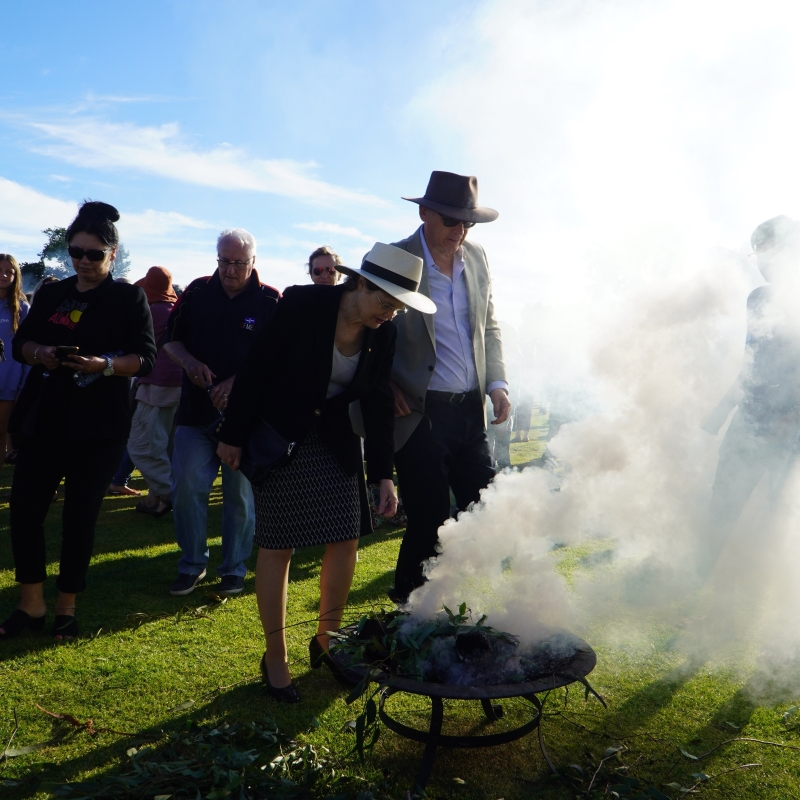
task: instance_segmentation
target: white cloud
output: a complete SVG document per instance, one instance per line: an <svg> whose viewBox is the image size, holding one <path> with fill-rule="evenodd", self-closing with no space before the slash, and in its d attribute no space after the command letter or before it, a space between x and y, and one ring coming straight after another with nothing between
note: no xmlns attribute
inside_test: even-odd
<svg viewBox="0 0 800 800"><path fill-rule="evenodd" d="M22 261L36 260L36 253L42 248L45 238L42 233L43 228L65 226L74 218L77 211L77 204L48 196L31 188L0 177L0 248L10 251Z"/></svg>
<svg viewBox="0 0 800 800"><path fill-rule="evenodd" d="M139 213L125 213L118 224L121 239L134 238L138 239L144 237L155 240L173 237L183 229L198 230L215 229L215 224L206 221L198 220L176 212L163 212L152 209Z"/></svg>
<svg viewBox="0 0 800 800"><path fill-rule="evenodd" d="M293 226L296 228L316 232L328 233L367 242L375 242L375 237L364 233L354 227L346 227L333 223L319 222L313 223L298 223Z"/></svg>
<svg viewBox="0 0 800 800"><path fill-rule="evenodd" d="M121 219L117 225L121 240L132 255L132 279L143 277L149 267L155 264L167 266L173 271L176 282L185 282L214 270L214 252L217 224L197 219L172 211L165 212L152 209L130 213L121 208ZM49 227L66 227L77 214L78 204L58 199L0 176L0 252L10 252L23 261L35 260L45 240L42 230Z"/></svg>
<svg viewBox="0 0 800 800"><path fill-rule="evenodd" d="M241 149L228 145L202 150L192 147L182 136L178 125L173 123L155 127L141 127L130 123L120 124L83 118L65 123L23 121L23 126L38 132L42 138L27 145L36 152L80 166L90 165L95 169L125 169L147 173L191 184L226 190L242 190L270 193L314 203L329 204L344 202L379 205L385 202L372 195L331 184L314 176L315 163L301 163L288 159L259 159L251 157Z"/></svg>

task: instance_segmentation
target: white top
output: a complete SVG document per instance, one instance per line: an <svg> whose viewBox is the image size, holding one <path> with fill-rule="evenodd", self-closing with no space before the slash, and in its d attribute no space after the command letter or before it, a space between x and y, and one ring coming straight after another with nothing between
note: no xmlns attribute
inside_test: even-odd
<svg viewBox="0 0 800 800"><path fill-rule="evenodd" d="M455 254L452 280L440 271L431 254L421 226L420 233L424 261L428 271L431 298L437 306L434 321L436 361L428 390L461 393L478 388L478 380L473 352L472 331L469 315L469 300L464 272L465 266L462 247ZM487 395L496 388L508 389L506 381L495 381L486 387Z"/></svg>
<svg viewBox="0 0 800 800"><path fill-rule="evenodd" d="M334 343L333 348L333 353L332 370L326 396L327 399L342 393L351 383L355 374L360 356L360 351L352 356L345 356L339 352Z"/></svg>

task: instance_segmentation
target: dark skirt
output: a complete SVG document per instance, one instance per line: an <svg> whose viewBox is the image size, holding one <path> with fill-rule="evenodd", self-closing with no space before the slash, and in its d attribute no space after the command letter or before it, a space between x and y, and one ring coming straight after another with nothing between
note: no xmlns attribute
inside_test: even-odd
<svg viewBox="0 0 800 800"><path fill-rule="evenodd" d="M257 546L267 549L285 549L312 546L360 538L362 512L358 476L347 476L313 428L300 445L288 465L271 473L261 486L253 487L256 517L254 541Z"/></svg>

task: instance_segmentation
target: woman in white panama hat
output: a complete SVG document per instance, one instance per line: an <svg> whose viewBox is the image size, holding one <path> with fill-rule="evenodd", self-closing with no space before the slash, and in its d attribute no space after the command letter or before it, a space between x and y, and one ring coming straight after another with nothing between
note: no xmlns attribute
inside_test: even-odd
<svg viewBox="0 0 800 800"><path fill-rule="evenodd" d="M326 544L320 576L320 611L318 631L308 644L312 668L326 663L340 680L346 680L327 654L329 630L339 629L354 570L359 537L372 532L359 437L353 432L349 416L349 404L360 399L366 435L365 452L369 481L380 485L379 512L390 518L396 513L396 497L392 480L394 445L394 400L389 384L396 334L392 318L410 306L424 313L435 313L433 301L417 292L423 265L422 260L399 248L377 242L358 269L338 266L349 278L339 286L318 285L294 286L286 290L272 318L255 343L244 369L237 375L219 434L218 456L235 471L239 466L243 446L254 422L261 417L295 446L291 462L270 473L265 483L254 488L256 515L255 541L259 546L256 579L256 594L267 645L260 667L270 696L285 703L299 701L288 670L284 630L289 566L294 548Z"/></svg>

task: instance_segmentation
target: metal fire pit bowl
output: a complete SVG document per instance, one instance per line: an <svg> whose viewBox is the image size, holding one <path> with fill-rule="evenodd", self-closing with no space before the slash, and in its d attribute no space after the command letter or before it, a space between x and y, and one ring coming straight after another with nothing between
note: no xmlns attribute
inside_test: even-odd
<svg viewBox="0 0 800 800"><path fill-rule="evenodd" d="M596 666L596 655L590 646L580 638L570 634L576 646L577 656L570 664L568 673L551 675L537 680L504 685L465 686L428 682L392 675L386 671L373 670L371 680L384 686L380 693L378 715L386 727L399 735L424 744L425 748L415 781L415 790L424 790L430 778L438 747L471 748L489 747L509 743L537 730L539 746L546 763L554 773L559 774L545 748L541 726L543 706L537 695L570 685L589 674ZM443 699L479 701L488 720L493 722L503 717L502 704L491 701L519 697L531 702L533 715L529 721L519 727L499 733L480 735L447 735L441 733L444 715ZM427 697L431 699L432 709L429 729L425 731L410 727L391 717L386 710L386 701L394 694L401 692ZM339 666L362 677L370 669L367 665L350 663L346 654L339 654L334 647L329 653ZM345 627L344 632L355 632L357 625Z"/></svg>

